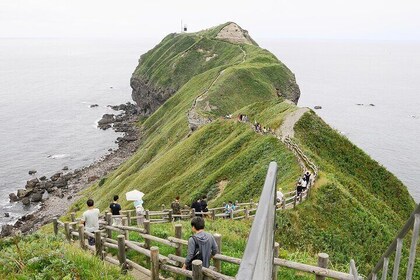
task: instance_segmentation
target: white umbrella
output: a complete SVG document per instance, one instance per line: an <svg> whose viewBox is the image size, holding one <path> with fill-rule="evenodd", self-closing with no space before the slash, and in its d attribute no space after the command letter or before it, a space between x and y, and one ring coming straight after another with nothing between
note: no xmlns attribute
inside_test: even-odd
<svg viewBox="0 0 420 280"><path fill-rule="evenodd" d="M130 191L126 193L126 200L129 201L134 201L141 200L144 195L144 193L140 191L136 190L132 190L134 191Z"/></svg>

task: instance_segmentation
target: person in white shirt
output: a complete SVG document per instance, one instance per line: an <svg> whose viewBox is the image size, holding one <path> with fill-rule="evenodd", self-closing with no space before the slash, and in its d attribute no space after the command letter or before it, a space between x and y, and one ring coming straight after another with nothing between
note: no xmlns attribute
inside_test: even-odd
<svg viewBox="0 0 420 280"><path fill-rule="evenodd" d="M88 199L87 202L88 210L84 212L81 219L81 223L85 225L85 230L92 233L98 230L99 230L99 216L100 212L98 208L94 208L94 202L92 199ZM88 244L92 246L95 245L95 240L94 238L89 236L88 239Z"/></svg>

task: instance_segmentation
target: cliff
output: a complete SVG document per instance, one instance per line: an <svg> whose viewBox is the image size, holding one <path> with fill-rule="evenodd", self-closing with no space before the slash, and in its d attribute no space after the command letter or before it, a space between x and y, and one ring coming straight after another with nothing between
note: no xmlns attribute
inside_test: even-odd
<svg viewBox="0 0 420 280"><path fill-rule="evenodd" d="M161 105L178 91L183 85L193 77L213 70L226 71L222 83L226 84L221 91L215 92L211 95L218 95L218 98L232 98L232 95L241 98L241 88L234 88L237 83L250 87L262 86L256 90L261 94L259 100L263 101L275 97L283 97L297 103L300 95L299 87L296 83L293 73L271 53L258 47L255 41L249 36L248 32L234 23L230 22L210 29L195 33L169 34L156 47L140 57L139 64L131 77L132 97L137 104L142 114L147 116L151 114ZM215 110L219 107L210 95L203 102L206 113L215 116L219 116L230 113L226 110ZM246 79L254 75L261 76L260 82L265 82L259 85L245 84ZM247 103L242 102L237 109Z"/></svg>

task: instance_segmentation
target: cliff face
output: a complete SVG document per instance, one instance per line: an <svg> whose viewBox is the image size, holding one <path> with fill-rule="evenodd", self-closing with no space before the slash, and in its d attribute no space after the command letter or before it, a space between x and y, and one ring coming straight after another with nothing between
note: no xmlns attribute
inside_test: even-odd
<svg viewBox="0 0 420 280"><path fill-rule="evenodd" d="M140 114L146 116L148 116L154 112L161 105L177 91L175 89L167 88L158 88L156 87L146 79L140 76L132 76L130 82L132 89L132 98L138 106Z"/></svg>
<svg viewBox="0 0 420 280"><path fill-rule="evenodd" d="M211 70L220 68L220 72L228 69L226 77L229 82L233 83L238 82L232 76L243 73L245 69L250 83L259 84L261 79L265 82L262 86L265 92L262 96L259 89L254 91L256 95L250 101L262 101L272 97L282 97L297 103L300 95L300 91L292 72L273 55L267 51L259 48L256 42L249 36L248 32L236 24L231 22L210 29L195 33L170 34L165 38L153 49L141 56L139 63L131 78L132 98L136 103L142 115L149 116L193 77ZM206 110L206 114L217 116L229 113L232 108L224 110ZM207 96L205 103L208 108L218 108L211 96ZM226 92L222 95L218 94L219 98L229 97L233 94L242 94L231 87L227 89L231 88L231 92ZM259 77L260 73L265 77Z"/></svg>

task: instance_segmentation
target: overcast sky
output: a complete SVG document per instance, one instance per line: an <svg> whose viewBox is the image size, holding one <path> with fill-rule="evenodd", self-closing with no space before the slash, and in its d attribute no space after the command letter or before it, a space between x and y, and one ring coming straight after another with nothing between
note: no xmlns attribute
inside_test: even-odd
<svg viewBox="0 0 420 280"><path fill-rule="evenodd" d="M348 0L344 1L336 0L248 0L176 1L150 0L146 1L136 0L0 0L0 37L130 37L159 39L171 32L178 32L182 21L188 25L189 31L196 31L230 21L234 21L249 32L254 38L280 38L359 39L402 40L420 40L420 0Z"/></svg>

